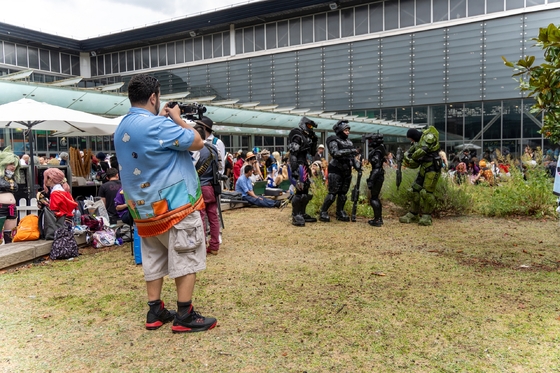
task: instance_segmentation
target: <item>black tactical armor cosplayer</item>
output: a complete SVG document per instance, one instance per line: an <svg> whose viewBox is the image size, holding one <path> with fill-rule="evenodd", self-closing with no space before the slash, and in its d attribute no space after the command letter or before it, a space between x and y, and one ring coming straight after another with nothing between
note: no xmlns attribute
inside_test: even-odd
<svg viewBox="0 0 560 373"><path fill-rule="evenodd" d="M305 222L316 222L317 219L305 213L306 207L313 196L309 192L311 172L307 160L307 154L314 155L317 151L317 145L318 139L313 129L317 127L316 123L304 116L300 121L298 127L291 130L288 139L288 149L290 153L289 161L292 181L295 182L296 191L292 201L292 224L296 226L305 226Z"/></svg>
<svg viewBox="0 0 560 373"><path fill-rule="evenodd" d="M367 185L370 191L370 204L374 213L374 219L367 222L373 226L379 227L383 225L382 212L382 207L379 196L384 180L384 176L385 172L383 167L386 157L386 150L383 144L383 134L372 134L367 136L369 142L368 147L370 148L368 156L368 160L372 168L370 175L367 181Z"/></svg>
<svg viewBox="0 0 560 373"><path fill-rule="evenodd" d="M334 125L333 129L336 134L326 139L327 148L331 158L328 168L328 193L321 208L320 220L326 223L330 221L328 210L334 201L337 200L336 211L336 219L342 221L351 221L348 215L344 210L344 206L347 200L347 195L351 182L352 177L351 175L353 166L356 170L361 170L361 164L354 158L358 153L353 144L348 138L348 135L343 131L350 128L348 121L341 120Z"/></svg>

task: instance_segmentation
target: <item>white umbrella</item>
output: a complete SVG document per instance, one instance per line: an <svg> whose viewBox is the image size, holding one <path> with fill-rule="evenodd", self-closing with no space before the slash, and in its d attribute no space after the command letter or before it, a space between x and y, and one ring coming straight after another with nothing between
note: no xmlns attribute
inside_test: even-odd
<svg viewBox="0 0 560 373"><path fill-rule="evenodd" d="M472 149L478 150L482 148L481 147L475 144L469 143L467 143L465 144L456 145L455 148L455 149L459 150Z"/></svg>
<svg viewBox="0 0 560 373"><path fill-rule="evenodd" d="M0 106L0 127L9 128L19 128L29 130L48 130L57 131L63 133L70 133L76 136L101 135L108 135L113 134L117 126L111 119L79 111L39 102L29 99L24 98L17 101L5 104ZM34 170L33 136L28 136L30 147L30 154L31 170ZM31 178L30 199L35 193L35 172L31 172Z"/></svg>

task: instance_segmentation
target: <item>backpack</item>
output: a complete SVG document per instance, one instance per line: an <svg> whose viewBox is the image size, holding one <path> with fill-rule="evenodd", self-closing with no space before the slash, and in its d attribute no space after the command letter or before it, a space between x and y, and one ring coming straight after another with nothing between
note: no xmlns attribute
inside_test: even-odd
<svg viewBox="0 0 560 373"><path fill-rule="evenodd" d="M50 257L52 260L73 258L79 256L78 246L76 241L73 235L67 227L58 228L55 232L54 239L50 253Z"/></svg>
<svg viewBox="0 0 560 373"><path fill-rule="evenodd" d="M23 217L17 226L15 235L13 238L13 242L29 241L38 240L40 236L39 223L39 217L36 215L28 215Z"/></svg>

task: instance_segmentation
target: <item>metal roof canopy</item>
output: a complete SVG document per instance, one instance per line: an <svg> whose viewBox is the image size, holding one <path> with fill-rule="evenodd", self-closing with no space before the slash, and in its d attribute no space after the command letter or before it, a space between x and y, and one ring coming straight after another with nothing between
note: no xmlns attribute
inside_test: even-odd
<svg viewBox="0 0 560 373"><path fill-rule="evenodd" d="M291 129L297 127L302 116L306 116L317 123L317 131L331 133L333 125L340 119L348 119L353 137L365 133L378 132L385 135L406 136L407 129L420 127L410 124L348 115L344 113L313 111L301 108L286 107L282 108L275 105L260 105L260 103L240 103L236 100L213 101L214 97L202 98L176 98L186 103L195 102L204 104L207 109L206 115L210 117L215 123L214 130L220 134L254 135L287 136ZM130 105L127 95L108 92L102 92L70 87L60 87L41 83L4 81L0 80L0 104L16 101L22 98L30 98L37 101L94 114L112 117L124 115L129 111ZM188 96L188 91L183 94Z"/></svg>

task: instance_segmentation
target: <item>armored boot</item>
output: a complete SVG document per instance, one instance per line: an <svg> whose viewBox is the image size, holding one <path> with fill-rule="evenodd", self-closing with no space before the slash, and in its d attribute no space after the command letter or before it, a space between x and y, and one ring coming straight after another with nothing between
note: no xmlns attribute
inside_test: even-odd
<svg viewBox="0 0 560 373"><path fill-rule="evenodd" d="M292 225L297 226L305 226L305 220L303 216L302 210L303 204L302 197L304 196L296 194L293 198L292 201Z"/></svg>
<svg viewBox="0 0 560 373"><path fill-rule="evenodd" d="M305 222L317 222L317 219L305 213L307 205L313 197L313 195L307 194L302 196L303 205L302 209L303 215L302 213Z"/></svg>
<svg viewBox="0 0 560 373"><path fill-rule="evenodd" d="M337 207L336 216L337 220L346 222L350 221L350 218L344 210L344 206L348 197L345 195L338 195L337 202Z"/></svg>
<svg viewBox="0 0 560 373"><path fill-rule="evenodd" d="M383 225L382 214L382 207L380 202L379 199L375 199L370 201L370 205L372 206L374 213L374 219L368 221L368 222L371 226L380 227Z"/></svg>
<svg viewBox="0 0 560 373"><path fill-rule="evenodd" d="M323 222L330 222L330 218L328 212L329 207L331 206L334 201L336 197L334 194L329 193L325 198L325 199L321 208L321 210L319 220Z"/></svg>
<svg viewBox="0 0 560 373"><path fill-rule="evenodd" d="M414 222L418 222L419 220L418 214L415 214L411 212L409 212L405 215L400 217L399 220L402 223L409 224Z"/></svg>
<svg viewBox="0 0 560 373"><path fill-rule="evenodd" d="M419 219L418 224L421 226L431 226L432 224L432 218L430 214L423 214L421 218Z"/></svg>

